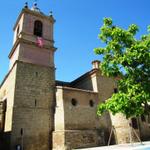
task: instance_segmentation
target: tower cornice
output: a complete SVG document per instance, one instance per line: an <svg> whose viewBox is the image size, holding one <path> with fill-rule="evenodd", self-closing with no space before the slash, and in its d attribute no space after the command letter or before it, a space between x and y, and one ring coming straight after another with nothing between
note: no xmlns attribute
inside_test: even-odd
<svg viewBox="0 0 150 150"><path fill-rule="evenodd" d="M38 47L38 45L34 42L21 38L18 38L14 44L8 56L9 58L9 60L15 51L17 46L21 43L25 43L31 45L35 45L33 46ZM50 50L56 51L57 48L54 47L49 45L44 45L42 48Z"/></svg>
<svg viewBox="0 0 150 150"><path fill-rule="evenodd" d="M24 13L26 13L39 17L46 19L53 23L55 23L56 20L54 19L52 15L50 16L48 16L42 13L31 10L27 8L23 8L19 16L18 17L16 22L13 28L14 31L20 19Z"/></svg>

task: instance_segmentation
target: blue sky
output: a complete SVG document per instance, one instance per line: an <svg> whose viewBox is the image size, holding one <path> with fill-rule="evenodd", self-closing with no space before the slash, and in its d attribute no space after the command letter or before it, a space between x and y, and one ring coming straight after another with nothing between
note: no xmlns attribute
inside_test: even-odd
<svg viewBox="0 0 150 150"><path fill-rule="evenodd" d="M91 69L91 62L96 59L101 59L101 57L94 54L93 52L93 48L102 46L102 43L98 39L99 28L102 26L102 19L105 17L111 17L114 21L114 23L126 29L130 24L134 23L138 25L140 29L139 35L146 33L146 28L150 23L150 15L149 10L150 4L150 0L87 0L38 0L38 7L47 15L51 9L56 20L54 33L55 47L58 48L55 54L56 75L56 79L67 81L71 81ZM1 25L0 26L0 83L4 77L7 73L9 64L8 55L12 47L13 33L12 29L15 23L16 19L24 5L25 2L28 1L30 8L34 1L32 0L13 0L11 1L1 1L0 18Z"/></svg>

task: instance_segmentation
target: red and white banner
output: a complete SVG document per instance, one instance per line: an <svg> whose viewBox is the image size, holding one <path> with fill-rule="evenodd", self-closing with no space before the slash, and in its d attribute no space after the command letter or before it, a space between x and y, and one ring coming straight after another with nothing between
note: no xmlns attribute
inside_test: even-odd
<svg viewBox="0 0 150 150"><path fill-rule="evenodd" d="M36 42L39 47L43 47L44 45L44 41L42 37L37 37L37 38Z"/></svg>

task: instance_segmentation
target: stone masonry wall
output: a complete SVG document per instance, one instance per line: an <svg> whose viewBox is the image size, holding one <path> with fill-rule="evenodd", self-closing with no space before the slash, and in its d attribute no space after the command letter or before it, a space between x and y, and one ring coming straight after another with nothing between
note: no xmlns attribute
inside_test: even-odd
<svg viewBox="0 0 150 150"><path fill-rule="evenodd" d="M97 110L98 98L97 92L88 91L84 90L81 90L73 88L69 88L65 87L67 88L63 88L63 98L64 116L64 124L65 130L74 130L97 129L101 126L99 126L100 122L99 121L99 117L97 117L96 110ZM72 103L72 99L76 100L76 104L75 107ZM90 102L91 100L93 104L91 107Z"/></svg>
<svg viewBox="0 0 150 150"><path fill-rule="evenodd" d="M100 126L101 123L99 119L96 114L96 110L98 101L98 97L97 92L95 92L73 88L65 87L59 87L61 86L57 87L56 98L56 102L55 123L55 130L53 133L53 149L58 150L77 148L82 147L89 147L101 145L104 145L105 142L102 133L103 131ZM76 103L75 107L72 103L72 99L76 100ZM89 101L93 101L93 105L91 106Z"/></svg>
<svg viewBox="0 0 150 150"><path fill-rule="evenodd" d="M74 148L85 148L94 147L102 145L104 145L104 140L102 136L101 137L101 132L98 130L66 130L64 131L55 131L53 134L54 145L53 146L53 150L70 150Z"/></svg>
<svg viewBox="0 0 150 150"><path fill-rule="evenodd" d="M98 69L95 69L93 72L84 78L78 81L74 86L74 87L89 90L91 90L98 93L97 103L96 105L100 103L101 102L103 102L111 96L114 90L115 84L114 85L114 80L110 78L102 76L101 73L102 72ZM104 113L100 118L99 116L100 122L99 126L104 130L105 130L105 136L108 141L108 132L110 132L111 128L111 121L109 113Z"/></svg>
<svg viewBox="0 0 150 150"><path fill-rule="evenodd" d="M51 145L51 133L53 129L54 123L53 117L54 97L54 68L47 67L30 64L28 63L18 62L17 64L16 83L14 103L13 117L13 121L11 137L11 150L15 150L15 146L18 145L23 145L24 149L25 150L48 150Z"/></svg>

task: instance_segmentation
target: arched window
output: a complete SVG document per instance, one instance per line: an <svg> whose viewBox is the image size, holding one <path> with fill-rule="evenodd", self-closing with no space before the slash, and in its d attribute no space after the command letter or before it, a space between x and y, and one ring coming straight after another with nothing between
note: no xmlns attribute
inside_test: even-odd
<svg viewBox="0 0 150 150"><path fill-rule="evenodd" d="M41 21L37 20L34 22L34 35L41 37L42 37L42 35L43 25Z"/></svg>

